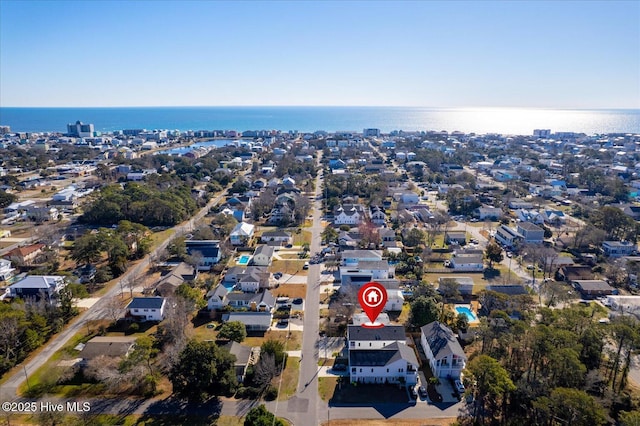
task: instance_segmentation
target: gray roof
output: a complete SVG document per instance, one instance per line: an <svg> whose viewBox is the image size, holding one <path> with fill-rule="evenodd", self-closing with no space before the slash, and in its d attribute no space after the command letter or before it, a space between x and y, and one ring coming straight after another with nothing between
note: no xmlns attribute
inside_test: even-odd
<svg viewBox="0 0 640 426"><path fill-rule="evenodd" d="M420 328L433 354L436 359L445 357L451 354L467 359L462 348L451 329L437 321L435 321Z"/></svg>
<svg viewBox="0 0 640 426"><path fill-rule="evenodd" d="M419 364L413 350L403 343L395 342L383 348L372 350L349 350L349 363L351 367L362 366L382 366L389 365L397 361L402 359L416 366Z"/></svg>
<svg viewBox="0 0 640 426"><path fill-rule="evenodd" d="M89 360L97 357L103 355L110 357L120 357L125 355L132 347L137 337L129 336L96 336L87 342L80 353L80 357L84 359Z"/></svg>
<svg viewBox="0 0 640 426"><path fill-rule="evenodd" d="M265 245L260 245L256 247L256 248L253 255L256 256L256 255L263 254L270 258L271 257L272 257L274 252L274 248L273 246Z"/></svg>
<svg viewBox="0 0 640 426"><path fill-rule="evenodd" d="M52 276L30 275L19 281L11 285L10 288L16 288L47 289L51 287L55 287L56 283L59 279L64 278L61 276Z"/></svg>
<svg viewBox="0 0 640 426"><path fill-rule="evenodd" d="M257 304L264 303L270 306L275 306L275 298L270 291L266 290L265 291L257 293L229 292L226 296L228 301L244 301L248 303L254 302Z"/></svg>
<svg viewBox="0 0 640 426"><path fill-rule="evenodd" d="M231 312L222 318L225 321L239 321L246 325L262 325L268 328L271 324L272 317L271 313L267 312Z"/></svg>
<svg viewBox="0 0 640 426"><path fill-rule="evenodd" d="M404 326L395 326L391 325L378 328L370 328L352 325L348 326L347 336L349 341L402 341L402 342L406 341L405 329Z"/></svg>
<svg viewBox="0 0 640 426"><path fill-rule="evenodd" d="M507 285L487 285L486 290L500 293L513 296L518 295L529 294L524 286L515 284L509 284Z"/></svg>
<svg viewBox="0 0 640 426"><path fill-rule="evenodd" d="M601 280L576 280L572 282L583 291L610 291L614 289L605 281Z"/></svg>
<svg viewBox="0 0 640 426"><path fill-rule="evenodd" d="M226 350L230 353L236 356L236 360L235 365L247 365L249 361L251 354L251 348L243 345L234 341L230 341L230 342L220 346L222 348Z"/></svg>
<svg viewBox="0 0 640 426"><path fill-rule="evenodd" d="M134 297L127 307L127 309L160 309L162 306L165 300L163 297Z"/></svg>
<svg viewBox="0 0 640 426"><path fill-rule="evenodd" d="M519 222L518 225L518 227L527 231L543 231L543 229L536 225L530 222Z"/></svg>
<svg viewBox="0 0 640 426"><path fill-rule="evenodd" d="M278 230L274 231L269 231L265 232L262 234L262 238L279 237L291 237L291 235L289 232Z"/></svg>

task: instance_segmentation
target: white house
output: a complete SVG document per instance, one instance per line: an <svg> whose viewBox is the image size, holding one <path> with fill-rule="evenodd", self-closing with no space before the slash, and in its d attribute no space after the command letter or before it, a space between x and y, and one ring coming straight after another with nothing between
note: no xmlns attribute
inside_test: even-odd
<svg viewBox="0 0 640 426"><path fill-rule="evenodd" d="M12 297L22 297L20 298L32 297L39 299L43 295L49 300L57 295L60 290L66 286L66 283L63 276L52 276L30 275L15 283L8 287Z"/></svg>
<svg viewBox="0 0 640 426"><path fill-rule="evenodd" d="M357 266L359 262L364 261L378 261L382 260L382 250L350 250L342 252L342 265Z"/></svg>
<svg viewBox="0 0 640 426"><path fill-rule="evenodd" d="M461 271L483 271L484 267L483 258L482 254L470 253L456 253L450 260L450 265L453 269Z"/></svg>
<svg viewBox="0 0 640 426"><path fill-rule="evenodd" d="M462 348L451 329L440 322L436 321L421 327L421 343L430 365L432 371L435 377L459 379L461 373L465 367L467 358Z"/></svg>
<svg viewBox="0 0 640 426"><path fill-rule="evenodd" d="M487 219L496 220L502 217L503 213L501 208L484 206L479 208L475 209L474 214L479 220L483 220Z"/></svg>
<svg viewBox="0 0 640 426"><path fill-rule="evenodd" d="M259 245L255 250L253 255L252 260L253 265L262 266L269 266L271 263L274 251L274 249L272 246L264 245Z"/></svg>
<svg viewBox="0 0 640 426"><path fill-rule="evenodd" d="M637 252L637 245L628 241L604 241L602 244L602 249L605 255L609 257L617 257L630 256L636 252Z"/></svg>
<svg viewBox="0 0 640 426"><path fill-rule="evenodd" d="M261 242L263 243L274 242L278 242L288 244L292 242L292 236L289 232L283 231L270 231L264 232L261 236Z"/></svg>
<svg viewBox="0 0 640 426"><path fill-rule="evenodd" d="M384 226L387 220L387 217L383 210L379 207L375 206L377 207L372 207L370 210L370 218L372 223L378 226Z"/></svg>
<svg viewBox="0 0 640 426"><path fill-rule="evenodd" d="M368 383L397 383L412 386L417 383L418 371L418 362L413 349L406 345L405 328L401 326L389 326L373 329L353 325L348 327L349 370L351 382Z"/></svg>
<svg viewBox="0 0 640 426"><path fill-rule="evenodd" d="M523 236L516 231L509 227L505 225L501 225L497 229L495 234L495 238L498 242L507 247L514 247L523 240Z"/></svg>
<svg viewBox="0 0 640 426"><path fill-rule="evenodd" d="M12 277L13 275L13 271L15 271L15 269L11 267L12 265L10 260L4 259L0 259L0 281L5 281Z"/></svg>
<svg viewBox="0 0 640 426"><path fill-rule="evenodd" d="M241 222L236 225L230 234L230 240L231 244L237 246L244 245L253 237L254 231L254 225L245 222Z"/></svg>
<svg viewBox="0 0 640 426"><path fill-rule="evenodd" d="M340 267L340 274L342 285L348 285L354 283L362 283L374 280L385 280L393 278L395 275L395 267L390 265L387 260L382 260L378 261L362 261L355 265L349 266L350 265Z"/></svg>
<svg viewBox="0 0 640 426"><path fill-rule="evenodd" d="M334 224L339 226L340 225L356 225L360 224L365 217L365 214L362 205L346 204L345 205L337 207L336 211L334 215Z"/></svg>
<svg viewBox="0 0 640 426"><path fill-rule="evenodd" d="M162 321L164 318L164 314L166 303L166 299L162 297L134 297L127 307L129 315L142 321Z"/></svg>

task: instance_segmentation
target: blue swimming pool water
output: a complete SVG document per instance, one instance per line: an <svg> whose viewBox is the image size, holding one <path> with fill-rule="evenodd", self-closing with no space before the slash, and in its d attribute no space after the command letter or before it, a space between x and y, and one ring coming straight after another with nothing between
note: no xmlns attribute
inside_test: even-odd
<svg viewBox="0 0 640 426"><path fill-rule="evenodd" d="M250 255L241 255L237 263L240 265L246 265L248 264L251 257Z"/></svg>
<svg viewBox="0 0 640 426"><path fill-rule="evenodd" d="M461 306L456 306L455 308L456 312L461 313L467 316L469 322L479 321L475 314L471 311L469 307Z"/></svg>

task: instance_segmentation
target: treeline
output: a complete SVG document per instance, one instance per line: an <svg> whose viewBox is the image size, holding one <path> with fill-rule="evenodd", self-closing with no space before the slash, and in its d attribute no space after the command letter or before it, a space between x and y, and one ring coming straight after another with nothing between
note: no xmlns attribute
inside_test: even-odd
<svg viewBox="0 0 640 426"><path fill-rule="evenodd" d="M196 202L192 196L190 187L180 182L173 181L166 184L159 182L155 185L132 183L127 183L123 188L119 185L109 185L102 188L98 198L85 212L80 218L81 222L96 225L108 225L115 224L122 220L138 223L148 226L172 226L189 218L196 210L197 206Z"/></svg>
<svg viewBox="0 0 640 426"><path fill-rule="evenodd" d="M545 425L566 424L591 426L604 424L621 417L621 411L632 412L638 407L627 389L627 379L634 351L640 347L640 325L633 316L621 316L604 325L597 320L605 314L604 309L593 303L588 306L572 306L561 309L542 308L538 311L528 310L518 320L506 313L513 306L510 301L489 292L482 295L482 299L495 308L481 322L479 330L480 344L468 363L465 379L473 396L470 408L471 417L463 420L462 424L528 424Z"/></svg>
<svg viewBox="0 0 640 426"><path fill-rule="evenodd" d="M78 311L73 305L73 295L70 289L66 288L60 291L57 298L57 303L50 303L44 295L37 300L33 297L26 300L16 299L10 304L0 302L0 376L4 375L10 369L21 362L34 350L44 343L53 335L61 331L63 327Z"/></svg>

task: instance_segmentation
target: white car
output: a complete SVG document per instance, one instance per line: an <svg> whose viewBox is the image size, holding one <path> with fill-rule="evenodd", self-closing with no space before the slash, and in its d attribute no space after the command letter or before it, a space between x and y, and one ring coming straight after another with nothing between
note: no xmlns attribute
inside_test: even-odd
<svg viewBox="0 0 640 426"><path fill-rule="evenodd" d="M455 382L454 382L457 392L461 394L465 392L465 388L461 381L459 380L455 380Z"/></svg>

